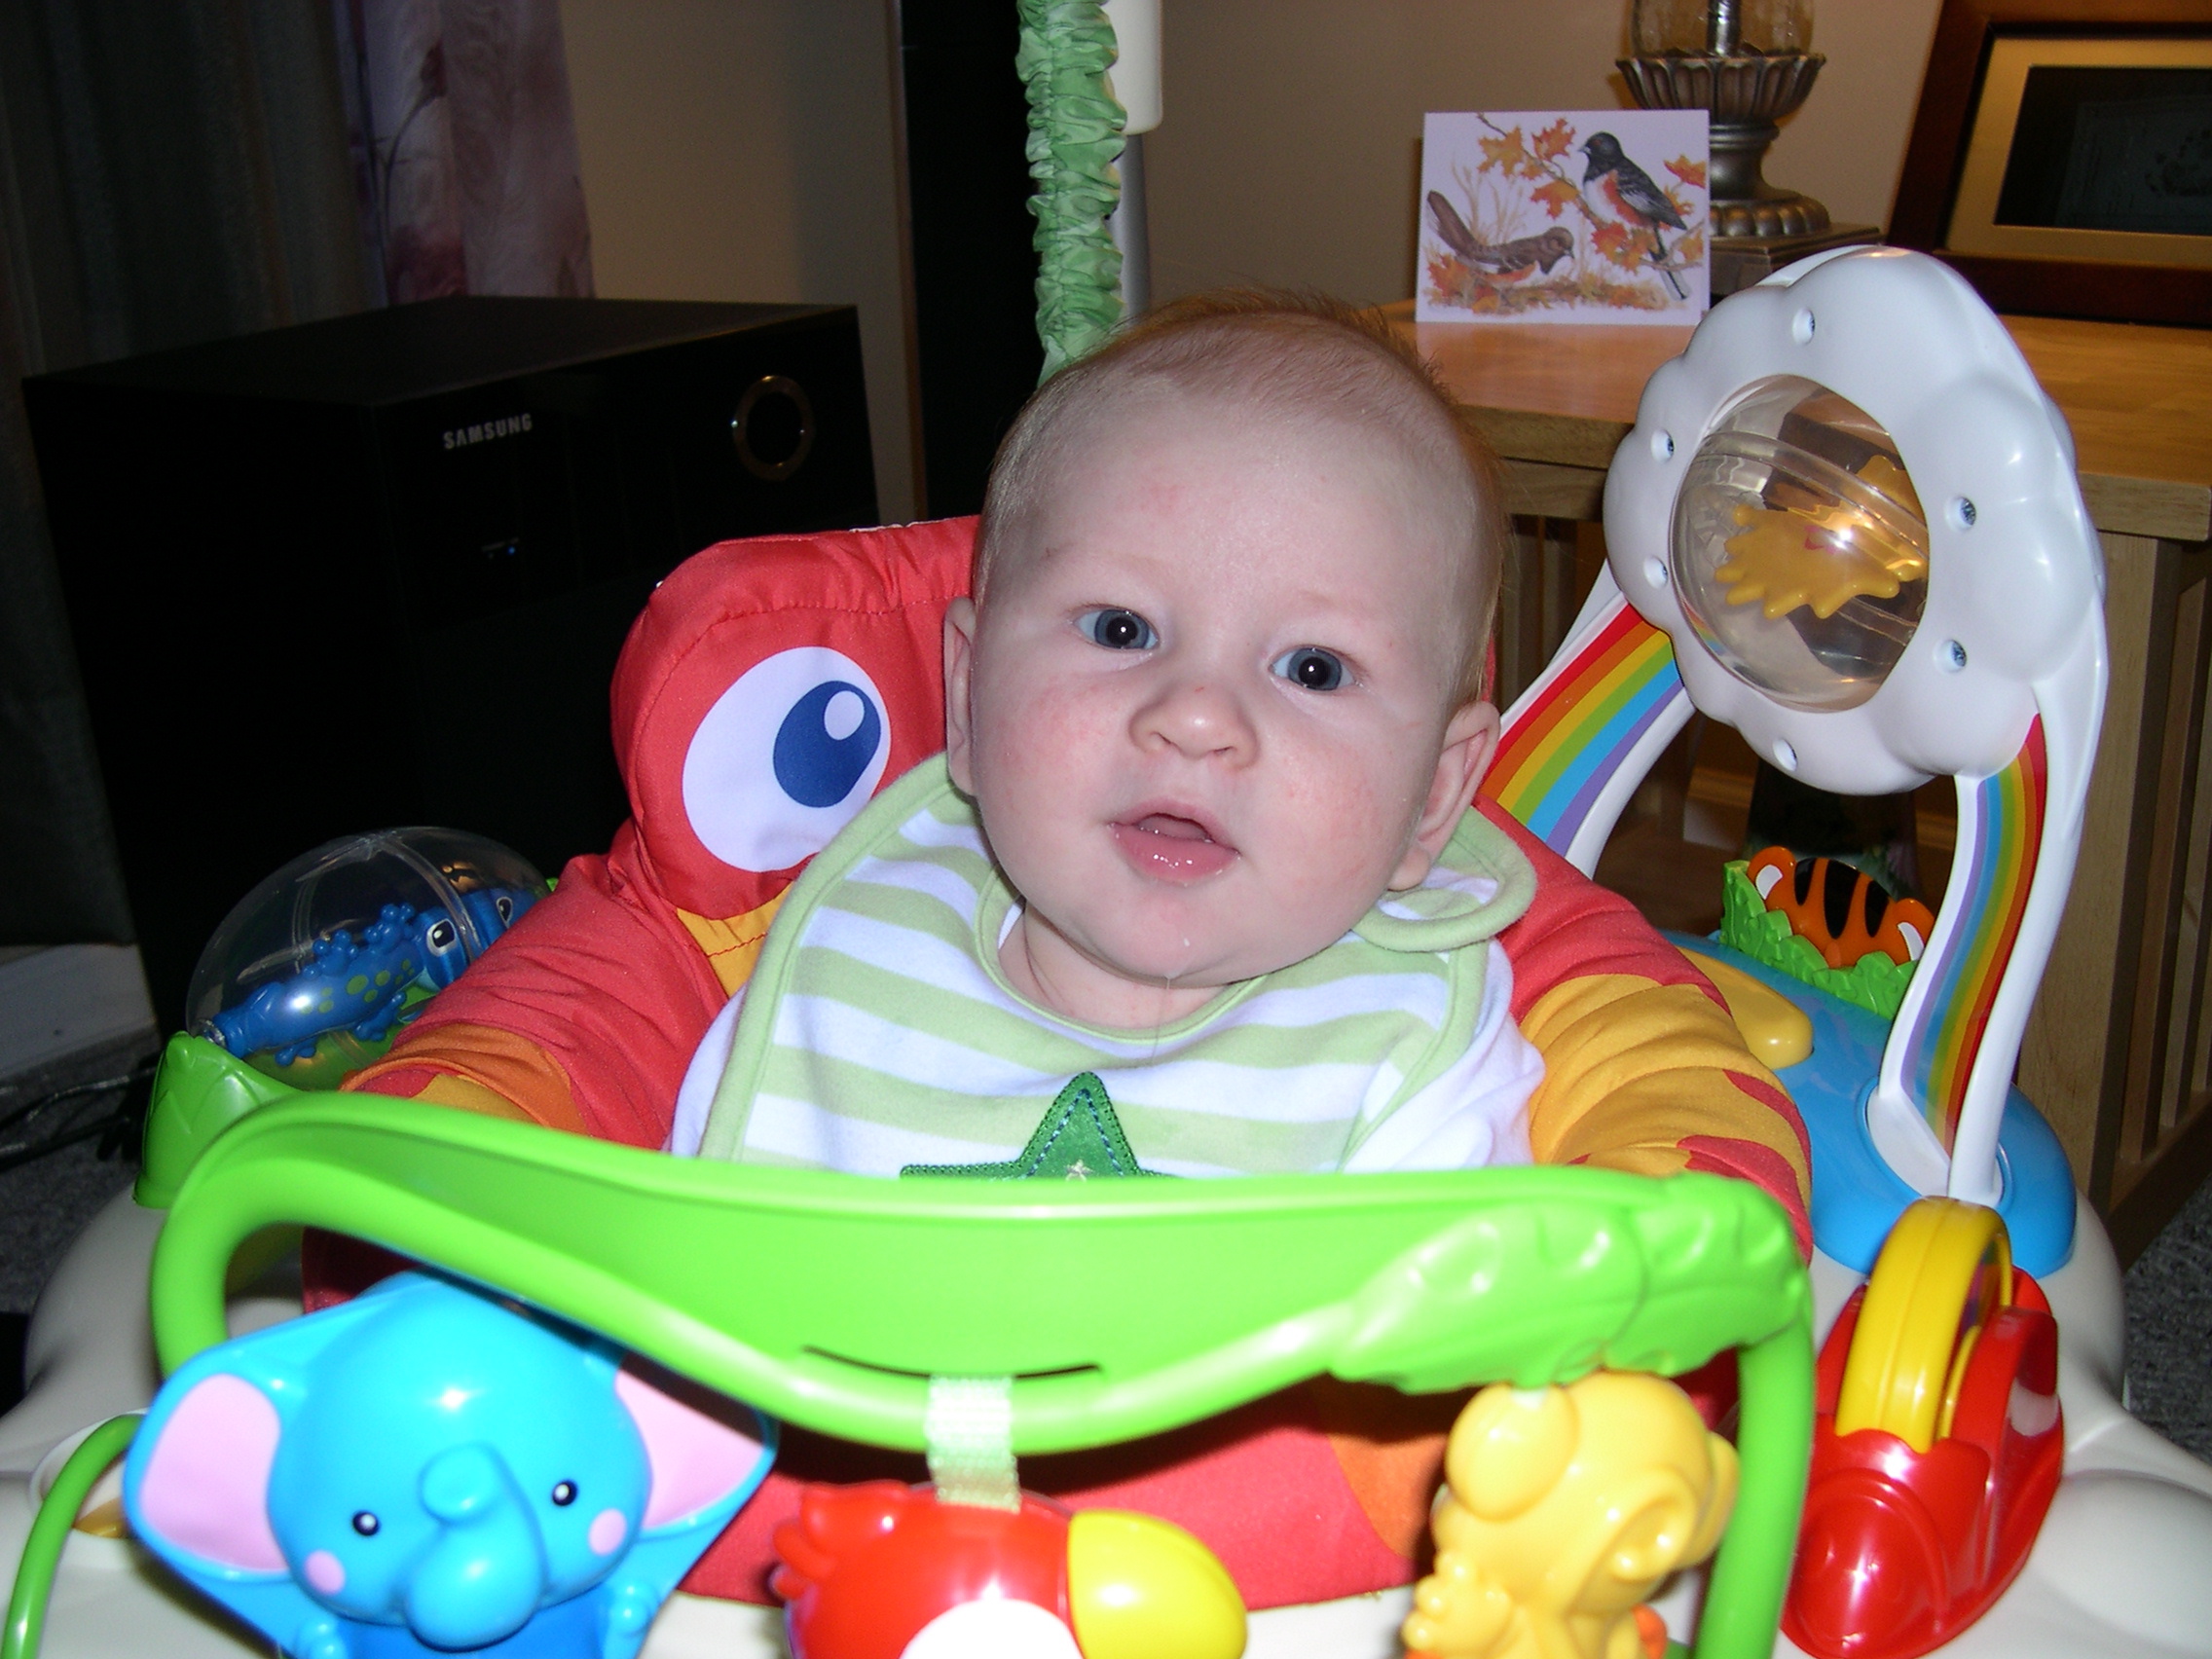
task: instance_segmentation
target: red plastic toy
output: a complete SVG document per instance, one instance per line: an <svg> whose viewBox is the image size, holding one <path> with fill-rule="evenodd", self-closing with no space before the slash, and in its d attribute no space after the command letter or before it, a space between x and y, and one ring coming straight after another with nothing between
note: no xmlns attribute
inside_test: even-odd
<svg viewBox="0 0 2212 1659"><path fill-rule="evenodd" d="M1110 1510L1070 1511L1026 1492L1017 1511L941 1502L932 1487L880 1481L849 1486L811 1485L801 1493L797 1518L775 1529L773 1543L781 1562L771 1585L784 1600L793 1659L975 1659L1016 1654L1043 1659L1235 1659L1245 1644L1244 1608L1221 1564L1190 1534L1151 1517Z"/></svg>
<svg viewBox="0 0 2212 1659"><path fill-rule="evenodd" d="M1888 1291L1882 1271L1908 1226L1901 1220L1871 1281L1848 1302L1824 1346L1818 1368L1813 1459L1797 1560L1782 1624L1791 1641L1821 1659L1915 1659L1949 1641L1983 1614L2019 1573L2061 1479L2064 1435L2056 1388L2057 1331L2047 1302L2033 1278L2011 1269L1995 1217L1981 1211L1996 1228L1994 1248L1963 1294L1930 1296L1923 1263L1907 1263L1923 1280L1909 1312L1893 1306L1862 1324L1869 1302ZM1853 1367L1882 1375L1889 1425L1836 1429L1839 1414L1850 1423ZM1901 1364L1905 1342L1945 1335L1933 1367ZM1893 1432L1899 1411L1936 1423L1934 1435ZM1975 1207L1935 1198L1919 1204L1972 1212ZM1855 1354L1862 1343L1883 1351Z"/></svg>

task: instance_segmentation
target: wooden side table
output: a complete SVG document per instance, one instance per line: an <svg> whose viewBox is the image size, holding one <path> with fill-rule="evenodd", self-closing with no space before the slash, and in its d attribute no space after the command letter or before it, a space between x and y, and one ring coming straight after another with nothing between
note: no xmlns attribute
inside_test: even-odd
<svg viewBox="0 0 2212 1659"><path fill-rule="evenodd" d="M2212 332L2045 318L2006 318L2008 328L2073 429L2083 497L2107 557L2106 612L2112 678L2081 854L2067 911L2023 1045L2018 1079L2065 1142L2080 1185L2105 1216L2123 1260L2134 1257L2212 1168L2212 726L2205 718L2212 646ZM1410 301L1384 313L1431 357L1504 460L1510 509L1530 525L1500 613L1501 679L1523 685L1557 643L1596 567L1588 526L1601 518L1604 469L1631 425L1647 376L1686 345L1688 328L1414 324Z"/></svg>

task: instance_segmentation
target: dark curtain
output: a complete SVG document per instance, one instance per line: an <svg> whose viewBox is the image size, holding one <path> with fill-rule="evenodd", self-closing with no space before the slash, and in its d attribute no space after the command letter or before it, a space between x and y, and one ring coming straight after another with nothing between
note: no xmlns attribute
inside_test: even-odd
<svg viewBox="0 0 2212 1659"><path fill-rule="evenodd" d="M329 0L9 0L0 5L0 945L129 940L130 927L43 514L19 387L21 377L362 309L365 289Z"/></svg>

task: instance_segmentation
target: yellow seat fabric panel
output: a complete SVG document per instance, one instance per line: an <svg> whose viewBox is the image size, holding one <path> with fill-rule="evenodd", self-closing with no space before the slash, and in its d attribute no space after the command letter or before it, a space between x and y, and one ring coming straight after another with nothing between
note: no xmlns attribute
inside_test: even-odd
<svg viewBox="0 0 2212 1659"><path fill-rule="evenodd" d="M1521 1021L1524 1033L1545 1057L1546 1075L1530 1105L1530 1149L1538 1163L1584 1163L1652 1176L1746 1161L1763 1171L1787 1170L1804 1203L1810 1193L1808 1149L1780 1081L1751 1055L1727 1013L1700 985L1660 985L1637 976L1600 975L1566 980L1539 998ZM1720 1143L1744 1149L1733 1159Z"/></svg>

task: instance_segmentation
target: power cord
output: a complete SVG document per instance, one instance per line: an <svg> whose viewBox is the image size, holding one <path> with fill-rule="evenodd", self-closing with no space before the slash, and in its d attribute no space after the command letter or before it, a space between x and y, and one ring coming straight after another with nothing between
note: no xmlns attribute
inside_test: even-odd
<svg viewBox="0 0 2212 1659"><path fill-rule="evenodd" d="M135 1152L141 1140L152 1082L159 1065L159 1054L149 1054L122 1073L17 1099L26 1086L0 1084L0 1174L41 1160L73 1145L97 1140L96 1156L104 1161Z"/></svg>

